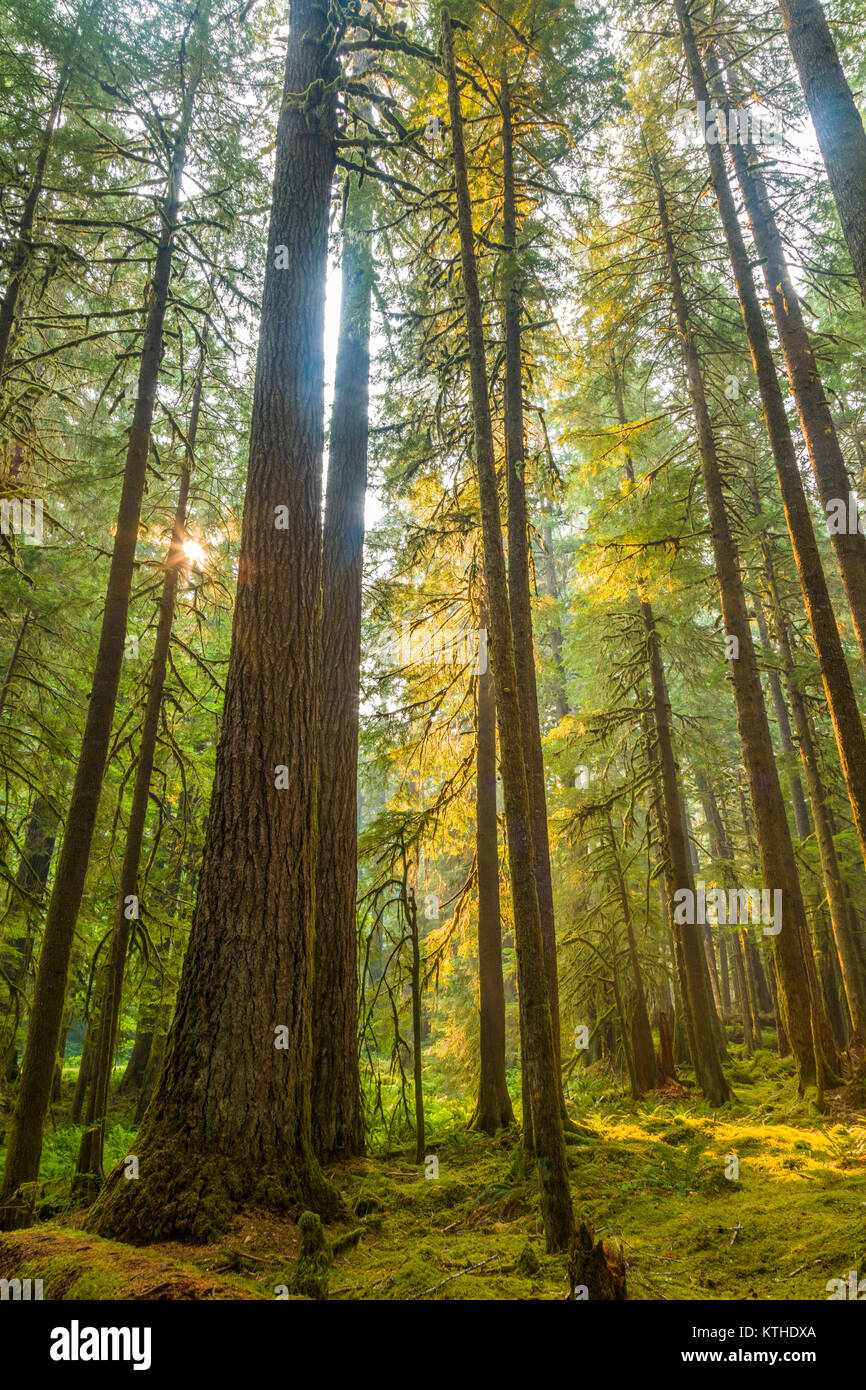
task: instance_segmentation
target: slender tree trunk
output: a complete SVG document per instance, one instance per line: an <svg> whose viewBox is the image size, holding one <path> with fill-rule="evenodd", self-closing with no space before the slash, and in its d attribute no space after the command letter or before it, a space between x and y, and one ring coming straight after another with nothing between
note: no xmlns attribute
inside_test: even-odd
<svg viewBox="0 0 866 1390"><path fill-rule="evenodd" d="M782 497L794 557L800 579L855 822L866 856L866 738L824 573L767 330L762 314L720 144L705 145L759 388ZM684 48L697 101L711 105L710 95L688 12L687 0L675 0ZM820 422L822 458L835 439L826 401ZM724 87L720 87L713 53L708 58L715 94L724 100ZM745 165L743 150L734 141L734 160L739 172ZM745 197L751 175L746 170L741 181ZM866 604L866 566L858 585L862 584ZM809 382L809 401L815 403L814 382ZM845 471L837 443L838 465ZM864 540L861 563L866 560L866 544ZM773 250L781 254L777 235ZM765 216L773 221L768 202ZM759 241L762 255L767 249Z"/></svg>
<svg viewBox="0 0 866 1390"><path fill-rule="evenodd" d="M16 673L22 648L23 641L32 615L27 611L22 619L11 656L6 668L0 688L0 714L3 711L13 679Z"/></svg>
<svg viewBox="0 0 866 1390"><path fill-rule="evenodd" d="M56 127L61 114L70 76L70 64L65 62L55 87L31 183L25 199L9 258L6 286L0 304L0 383L4 375L10 339L21 289L33 252L33 231L37 207L43 191L46 169L53 144Z"/></svg>
<svg viewBox="0 0 866 1390"><path fill-rule="evenodd" d="M762 173L759 154L749 141L731 143L731 155L760 261L797 409L824 511L842 501L847 519L851 484L798 296L786 260L782 241ZM804 590L825 680L833 679L828 691L850 795L854 786L858 786L855 818L866 853L866 795L853 776L857 770L864 776L863 755L858 750L857 735L850 697L845 694L846 676L820 586L819 569L809 555L812 547L801 548L808 541L804 521L798 521L790 531L802 580L808 573L812 582ZM861 653L866 661L866 534L848 526L830 531ZM786 466L783 493L787 514L803 508L794 496L795 480ZM723 82L715 76L716 62L711 58L712 90L721 108L727 110L730 104ZM776 452L779 448L775 427L770 435Z"/></svg>
<svg viewBox="0 0 866 1390"><path fill-rule="evenodd" d="M784 924L773 938L786 1025L796 1059L801 1085L816 1078L812 1033L812 1009L820 1005L811 996L807 962L804 957L805 913L785 806L774 758L762 688L755 655L736 546L730 529L719 464L696 341L676 255L666 199L658 169L653 160L660 220L672 295L696 428L725 633L738 639L738 657L730 662L739 730L755 814L765 888L782 891ZM838 1059L828 1058L830 1069Z"/></svg>
<svg viewBox="0 0 866 1390"><path fill-rule="evenodd" d="M80 1191L98 1184L103 1177L103 1150L110 1084L112 1077L131 923L140 916L138 879L150 792L179 579L184 565L184 544L191 469L193 465L202 396L205 350L203 345L193 390L185 454L170 546L166 558L158 621L119 884L105 986L101 1002L93 1073L76 1171Z"/></svg>
<svg viewBox="0 0 866 1390"><path fill-rule="evenodd" d="M568 1249L574 1225L562 1123L562 1087L557 1065L535 876L530 802L523 758L522 733L501 524L487 379L485 350L461 112L454 57L451 24L447 9L442 10L442 46L449 101L473 410L476 461L481 512L485 571L490 612L490 647L500 735L501 760L518 963L532 1120L541 1194L542 1215L548 1251Z"/></svg>
<svg viewBox="0 0 866 1390"><path fill-rule="evenodd" d="M496 803L496 729L495 696L489 667L476 678L477 704L476 850L478 890L478 935L480 1022L480 1076L478 1104L472 1127L491 1135L515 1122L506 1079L506 1021L503 977L499 882L499 860ZM487 621L486 611L481 612L482 627Z"/></svg>
<svg viewBox="0 0 866 1390"><path fill-rule="evenodd" d="M504 303L505 369L504 414L507 489L508 587L526 777L529 797L537 893L547 975L557 1074L561 1073L561 1054L557 950L547 817L545 775L540 729L534 652L530 584L528 522L524 473L525 466L521 334L521 290L517 260L517 222L511 105L507 69L504 63L500 75L500 98L503 157L503 240L505 248Z"/></svg>
<svg viewBox="0 0 866 1390"><path fill-rule="evenodd" d="M646 637L646 650L652 696L652 710L656 748L650 752L660 782L659 823L666 840L665 864L668 877L668 902L675 957L689 1038L698 1083L710 1105L721 1105L729 1098L729 1089L721 1066L720 1034L714 1014L706 959L703 944L698 935L702 928L683 929L672 915L676 891L688 885L694 894L694 879L687 832L686 813L674 751L671 710L655 615L639 577L637 598ZM621 426L626 424L625 404L621 380L614 360L612 370L618 419ZM636 481L630 452L625 450L626 478L631 486Z"/></svg>
<svg viewBox="0 0 866 1390"><path fill-rule="evenodd" d="M821 863L829 913L847 1001L856 1035L866 1040L866 965L857 935L852 929L850 907L828 813L827 798L807 707L797 680L788 622L780 600L772 555L766 540L763 545L765 574L773 607L776 634L804 770Z"/></svg>
<svg viewBox="0 0 866 1390"><path fill-rule="evenodd" d="M564 719L569 711L563 653L563 634L557 618L548 626L548 635L555 674L555 712L557 721ZM558 602L560 597L553 555L553 538L552 529L549 520L542 523L542 543L536 549L536 566L542 580L541 590Z"/></svg>
<svg viewBox="0 0 866 1390"><path fill-rule="evenodd" d="M759 1044L758 1024L753 1004L753 992L750 987L742 935L739 930L732 939L732 946L742 1022L743 1022L744 1040L747 1055L751 1055Z"/></svg>
<svg viewBox="0 0 866 1390"><path fill-rule="evenodd" d="M312 1131L314 1147L321 1161L360 1154L364 1146L357 1036L357 779L364 515L367 474L370 318L373 274L369 203L356 187L350 187L343 236L342 299L325 506L322 572L322 652L320 678L319 771L319 845L316 888L316 925L312 1023L313 1047Z"/></svg>
<svg viewBox="0 0 866 1390"><path fill-rule="evenodd" d="M658 759L662 788L669 869L668 899L672 910L678 890L689 889L694 897L695 888L686 832L686 819L673 747L670 705L661 657L657 627L649 604L642 599L641 607L646 635ZM699 926L681 925L671 916L676 957L697 1080L707 1101L715 1107L729 1100L729 1088L722 1069L706 964Z"/></svg>
<svg viewBox="0 0 866 1390"><path fill-rule="evenodd" d="M782 17L835 200L844 234L863 296L866 302L866 132L839 59L834 40L819 0L779 0Z"/></svg>
<svg viewBox="0 0 866 1390"><path fill-rule="evenodd" d="M44 1123L49 1101L54 1059L58 1046L70 956L85 881L111 733L111 728L122 664L140 513L145 480L183 175L196 91L204 60L208 12L206 4L199 13L197 55L192 59L178 131L174 142L164 206L162 230L156 256L138 380L138 392L131 426L100 638L82 745L46 922L18 1098L0 1197L0 1228L15 1227L24 1211L11 1200L21 1184L37 1180Z"/></svg>
<svg viewBox="0 0 866 1390"><path fill-rule="evenodd" d="M137 1142L143 1181L129 1182L115 1169L91 1213L96 1230L142 1241L174 1237L206 1239L227 1229L240 1202L312 1207L328 1214L337 1204L312 1151L310 1124L310 1013L317 823L318 678L324 365L323 342L328 219L334 155L336 65L329 17L314 0L292 0L283 102L277 132L275 173L251 424L249 462L230 656L212 796L196 904L165 1063Z"/></svg>
<svg viewBox="0 0 866 1390"><path fill-rule="evenodd" d="M403 904L411 939L412 954L411 967L411 992L413 1047L413 1079L415 1114L415 1160L418 1165L424 1165L426 1147L425 1122L423 1091L422 1021L421 995L422 983L421 956L416 897L414 891L407 888L406 874L407 868L404 860Z"/></svg>
<svg viewBox="0 0 866 1390"><path fill-rule="evenodd" d="M2 945L0 960L9 994L9 1006L0 1035L3 1041L2 1051L3 1075L8 1083L18 1078L18 1065L16 1035L21 1020L23 988L30 965L33 948L33 919L42 902L54 849L58 816L46 798L37 792L32 804L5 924L7 932L13 933Z"/></svg>
<svg viewBox="0 0 866 1390"><path fill-rule="evenodd" d="M622 913L632 979L631 998L632 1002L631 1025L633 1059L630 1064L634 1091L636 1098L655 1088L658 1083L654 1047L643 978L637 946L627 885L623 873L609 808L607 814L607 830L615 871L615 875Z"/></svg>

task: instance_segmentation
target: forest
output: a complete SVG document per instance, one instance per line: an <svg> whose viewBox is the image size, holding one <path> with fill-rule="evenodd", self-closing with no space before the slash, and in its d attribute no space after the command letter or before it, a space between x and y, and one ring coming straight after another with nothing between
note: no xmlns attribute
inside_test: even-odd
<svg viewBox="0 0 866 1390"><path fill-rule="evenodd" d="M4 1302L587 1301L670 1304L866 1300L866 492L866 0L34 0L0 0L0 1293Z"/></svg>

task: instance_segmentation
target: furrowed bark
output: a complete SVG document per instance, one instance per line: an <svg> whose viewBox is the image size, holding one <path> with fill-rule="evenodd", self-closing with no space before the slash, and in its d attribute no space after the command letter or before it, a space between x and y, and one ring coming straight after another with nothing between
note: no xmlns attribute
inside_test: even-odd
<svg viewBox="0 0 866 1390"><path fill-rule="evenodd" d="M125 1181L121 1169L112 1172L90 1216L96 1230L143 1242L168 1237L208 1239L226 1231L242 1201L283 1209L312 1208L329 1215L339 1205L313 1154L310 1127L310 1010L315 894L324 373L323 331L329 206L335 155L334 35L326 12L313 0L293 0L265 270L236 600L220 739L195 911L163 1071L137 1140L141 1181Z"/></svg>

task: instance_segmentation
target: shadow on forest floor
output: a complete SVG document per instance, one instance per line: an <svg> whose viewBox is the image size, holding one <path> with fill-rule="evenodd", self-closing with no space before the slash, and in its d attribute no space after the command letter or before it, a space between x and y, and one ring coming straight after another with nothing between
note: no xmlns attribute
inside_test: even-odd
<svg viewBox="0 0 866 1390"><path fill-rule="evenodd" d="M827 1299L827 1281L866 1267L866 1092L850 1087L824 1117L796 1095L791 1064L763 1051L726 1068L737 1098L716 1113L691 1099L649 1097L635 1105L610 1076L583 1072L573 1103L580 1133L569 1136L568 1153L576 1216L625 1253L630 1299ZM347 1217L325 1231L333 1253L326 1279L330 1299L559 1299L567 1297L566 1256L545 1254L535 1175L525 1173L519 1136L508 1131L490 1140L455 1124L432 1138L427 1151L438 1156L439 1177L428 1179L408 1158L412 1148L340 1164L329 1171L343 1195ZM64 1211L47 1224L0 1239L0 1276L43 1277L46 1298L214 1298L287 1296L299 1247L298 1226L260 1211L242 1213L228 1237L210 1246L163 1244L136 1250L80 1234L81 1213ZM73 1154L78 1131L60 1131L46 1147L57 1167L57 1147ZM127 1132L118 1126L117 1143L123 1146Z"/></svg>

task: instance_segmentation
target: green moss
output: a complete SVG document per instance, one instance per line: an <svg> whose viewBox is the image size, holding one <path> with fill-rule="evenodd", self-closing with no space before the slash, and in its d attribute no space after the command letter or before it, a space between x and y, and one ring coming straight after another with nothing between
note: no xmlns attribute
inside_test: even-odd
<svg viewBox="0 0 866 1390"><path fill-rule="evenodd" d="M96 1267L88 1270L77 1279L63 1296L65 1300L109 1300L113 1298L121 1282L117 1276L104 1268Z"/></svg>

